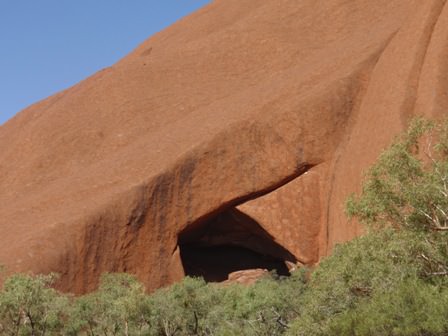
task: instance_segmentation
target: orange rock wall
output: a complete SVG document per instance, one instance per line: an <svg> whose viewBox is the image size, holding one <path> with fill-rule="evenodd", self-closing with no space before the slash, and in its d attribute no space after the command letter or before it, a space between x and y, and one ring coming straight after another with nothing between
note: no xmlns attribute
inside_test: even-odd
<svg viewBox="0 0 448 336"><path fill-rule="evenodd" d="M184 276L177 241L180 232L235 206L257 222L300 261L311 264L328 254L336 243L347 240L361 233L359 225L346 219L342 205L347 195L359 189L364 171L416 113L441 118L448 104L447 81L448 6L444 0L313 1L298 0L218 0L146 41L124 59L73 87L28 108L0 128L0 261L9 271L58 272L62 274L60 288L81 293L94 288L101 273L115 271L133 272L152 290Z"/></svg>

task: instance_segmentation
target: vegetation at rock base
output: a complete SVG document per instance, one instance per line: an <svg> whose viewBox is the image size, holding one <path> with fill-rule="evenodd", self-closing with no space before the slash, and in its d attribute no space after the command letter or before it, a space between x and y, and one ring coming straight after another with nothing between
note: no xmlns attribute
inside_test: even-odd
<svg viewBox="0 0 448 336"><path fill-rule="evenodd" d="M7 279L0 294L0 333L6 335L50 335L61 330L67 316L68 298L50 287L56 277L52 274L35 276L16 274Z"/></svg>
<svg viewBox="0 0 448 336"><path fill-rule="evenodd" d="M300 269L287 278L270 275L251 286L206 284L202 279L185 278L182 282L146 295L143 286L129 274L105 274L97 291L80 297L64 295L51 288L55 276L14 275L6 281L0 295L0 335L7 335L205 335L406 335L448 335L448 184L448 123L433 123L417 118L408 131L383 153L367 174L361 195L354 195L347 201L347 213L366 225L366 235L335 247L334 253L313 270Z"/></svg>

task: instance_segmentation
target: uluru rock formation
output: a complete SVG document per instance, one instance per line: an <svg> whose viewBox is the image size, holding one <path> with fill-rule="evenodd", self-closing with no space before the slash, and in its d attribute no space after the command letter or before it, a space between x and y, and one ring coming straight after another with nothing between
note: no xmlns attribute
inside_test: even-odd
<svg viewBox="0 0 448 336"><path fill-rule="evenodd" d="M328 254L336 243L347 240L361 233L358 223L348 221L343 212L343 203L349 193L359 190L363 172L415 115L441 117L448 106L448 4L443 0L319 0L218 0L146 41L121 61L74 86L26 109L0 128L0 261L9 271L56 272L61 273L60 288L78 293L93 290L102 272L132 272L151 289L176 281L186 274L204 276L211 281L219 281L242 268L287 270L284 265L298 262L309 264Z"/></svg>

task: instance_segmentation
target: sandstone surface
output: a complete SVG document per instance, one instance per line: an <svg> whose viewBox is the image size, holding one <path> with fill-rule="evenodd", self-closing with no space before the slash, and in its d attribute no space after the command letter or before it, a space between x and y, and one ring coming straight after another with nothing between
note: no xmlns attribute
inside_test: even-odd
<svg viewBox="0 0 448 336"><path fill-rule="evenodd" d="M230 273L227 280L223 282L224 284L229 283L237 283L246 285L250 285L255 283L256 281L265 276L268 274L267 270L263 269L249 269L247 270L243 270Z"/></svg>
<svg viewBox="0 0 448 336"><path fill-rule="evenodd" d="M358 223L348 221L343 212L343 203L348 194L359 190L363 172L416 114L442 118L448 106L448 3L444 0L318 0L217 0L147 40L121 61L74 86L26 109L0 128L0 261L9 271L59 272L61 289L80 293L93 290L102 272L132 272L151 290L178 280L186 274L200 274L219 280L243 267L284 270L280 264L316 262L331 251L336 243L347 240L361 233Z"/></svg>

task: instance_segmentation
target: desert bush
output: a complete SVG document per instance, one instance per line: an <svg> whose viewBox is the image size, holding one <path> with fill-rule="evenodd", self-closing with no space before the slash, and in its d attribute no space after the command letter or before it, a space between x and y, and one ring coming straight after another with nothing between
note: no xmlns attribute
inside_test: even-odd
<svg viewBox="0 0 448 336"><path fill-rule="evenodd" d="M377 162L369 169L363 186L362 193L359 197L352 195L347 202L347 212L351 217L355 217L369 226L377 228L387 226L405 229L433 231L448 231L448 122L435 123L419 118L413 121L408 130L381 154Z"/></svg>
<svg viewBox="0 0 448 336"><path fill-rule="evenodd" d="M289 335L380 335L380 333L349 333L343 328L351 318L359 314L358 308L363 306L366 311L373 308L381 298L394 297L404 283L424 284L426 286L433 286L435 291L440 288L429 282L423 274L424 264L413 256L422 249L422 234L413 232L403 232L390 229L385 229L370 233L345 244L338 245L332 255L324 260L320 264L312 274L306 290L299 299L299 317L292 323ZM387 309L383 309L371 316L371 320L376 321L380 329L388 314ZM413 306L409 305L409 309L418 312L423 308L416 300ZM359 329L366 328L362 319L356 319ZM394 304L392 300L388 303Z"/></svg>
<svg viewBox="0 0 448 336"><path fill-rule="evenodd" d="M296 302L290 293L297 293L304 288L304 280L299 273L289 279L279 279L275 276L268 276L252 286L233 284L224 286L215 284L207 284L201 279L187 277L182 282L156 292L150 297L152 335L280 335L288 328L288 324L296 315L294 306Z"/></svg>
<svg viewBox="0 0 448 336"><path fill-rule="evenodd" d="M420 250L415 252L414 257L425 265L425 274L436 281L445 280L448 275L448 127L448 121L432 122L419 118L413 121L408 130L383 153L367 174L361 195L357 197L352 195L347 202L347 212L351 217L355 217L372 229L378 229L384 227L392 227L398 230L409 230L422 233Z"/></svg>
<svg viewBox="0 0 448 336"><path fill-rule="evenodd" d="M213 307L220 304L220 299L216 290L211 286L207 285L203 279L196 279L187 277L183 281L168 288L157 290L149 299L151 310L150 319L152 328L151 335L163 335L167 336L180 335L206 335L210 334L212 326L208 324L208 316Z"/></svg>
<svg viewBox="0 0 448 336"><path fill-rule="evenodd" d="M70 318L67 322L65 330L66 334L71 335L80 335L84 334L93 336L96 335L144 335L148 334L150 327L148 318L149 316L149 307L148 300L143 285L137 281L135 277L128 274L120 273L116 274L104 274L101 278L98 290L90 294L85 295L76 299L70 313Z"/></svg>
<svg viewBox="0 0 448 336"><path fill-rule="evenodd" d="M0 293L0 334L5 335L31 335L35 336L52 335L59 335L63 327L63 323L66 316L68 298L50 287L53 283L55 279L55 274L34 276L22 274L17 274L8 278L4 284L3 289Z"/></svg>
<svg viewBox="0 0 448 336"><path fill-rule="evenodd" d="M417 278L411 278L395 283L390 290L373 295L370 299L365 301L335 317L330 323L328 335L388 336L392 335L396 336L415 335L446 335L448 328L448 308L446 304L448 297L448 292L446 288L440 288Z"/></svg>
<svg viewBox="0 0 448 336"><path fill-rule="evenodd" d="M213 309L213 315L209 318L214 321L216 335L282 335L289 327L290 322L297 316L298 306L298 300L305 288L305 270L295 273L291 278L279 278L275 276L269 276L260 280L252 286L246 286L235 284L219 289L222 299L222 303Z"/></svg>
<svg viewBox="0 0 448 336"><path fill-rule="evenodd" d="M291 324L290 335L440 335L448 333L448 326L445 321L448 311L445 306L447 290L448 260L447 220L448 206L448 122L435 123L416 118L411 124L410 128L389 147L367 173L362 192L359 196L352 195L347 202L347 213L368 226L369 234L337 247L332 255L322 262L312 275L307 289L303 295L299 317Z"/></svg>

